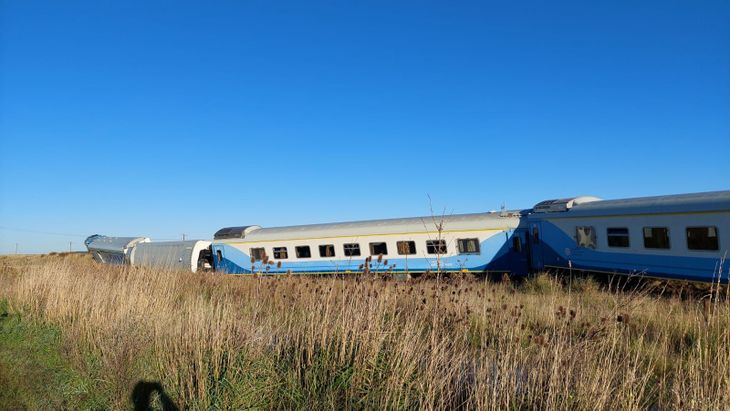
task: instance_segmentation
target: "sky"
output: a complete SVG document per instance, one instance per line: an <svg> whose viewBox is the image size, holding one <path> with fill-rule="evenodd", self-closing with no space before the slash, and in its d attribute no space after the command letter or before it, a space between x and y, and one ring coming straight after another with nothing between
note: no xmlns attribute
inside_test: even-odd
<svg viewBox="0 0 730 411"><path fill-rule="evenodd" d="M584 195L617 198L730 189L730 1L677 2L491 1L468 2L320 1L72 1L0 0L0 253L82 250L87 235L148 236L154 239L209 238L221 227L240 225L273 226L396 217L488 211L501 208L527 208L544 199Z"/></svg>

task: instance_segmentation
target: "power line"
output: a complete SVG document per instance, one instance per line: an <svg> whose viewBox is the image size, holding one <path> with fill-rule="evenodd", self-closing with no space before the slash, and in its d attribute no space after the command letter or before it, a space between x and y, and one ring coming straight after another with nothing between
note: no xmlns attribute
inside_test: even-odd
<svg viewBox="0 0 730 411"><path fill-rule="evenodd" d="M55 232L50 232L31 229L15 228L14 227L0 226L0 230L23 232L38 234L52 235L70 237L84 238L85 239L89 237L89 234L78 234ZM180 237L171 237L167 238L151 237L156 241L179 241ZM187 237L187 234L182 234L184 241Z"/></svg>
<svg viewBox="0 0 730 411"><path fill-rule="evenodd" d="M85 238L89 236L87 235L66 233L54 232L49 232L30 229L14 228L12 227L0 226L1 231L2 230L33 233L40 234L54 235L70 237L81 237Z"/></svg>

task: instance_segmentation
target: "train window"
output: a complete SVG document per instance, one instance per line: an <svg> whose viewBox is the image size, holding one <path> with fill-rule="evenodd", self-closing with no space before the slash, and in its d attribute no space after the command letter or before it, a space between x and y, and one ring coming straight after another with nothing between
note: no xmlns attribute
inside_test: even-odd
<svg viewBox="0 0 730 411"><path fill-rule="evenodd" d="M274 247L273 250L273 254L275 259L286 259L288 258L288 254L287 247Z"/></svg>
<svg viewBox="0 0 730 411"><path fill-rule="evenodd" d="M471 239L458 239L457 244L458 250L460 254L480 254L480 246L479 242L477 238L473 238Z"/></svg>
<svg viewBox="0 0 730 411"><path fill-rule="evenodd" d="M607 242L609 247L630 247L629 232L628 228L607 228Z"/></svg>
<svg viewBox="0 0 730 411"><path fill-rule="evenodd" d="M346 256L359 256L361 255L359 243L349 243L343 245L343 249L345 257Z"/></svg>
<svg viewBox="0 0 730 411"><path fill-rule="evenodd" d="M401 255L411 255L416 254L416 248L415 241L398 241L397 244L398 254Z"/></svg>
<svg viewBox="0 0 730 411"><path fill-rule="evenodd" d="M427 248L427 254L443 254L447 253L447 249L445 240L429 240L426 242Z"/></svg>
<svg viewBox="0 0 730 411"><path fill-rule="evenodd" d="M374 242L369 244L370 250L370 254L373 255L387 255L387 246L385 242Z"/></svg>
<svg viewBox="0 0 730 411"><path fill-rule="evenodd" d="M299 258L311 258L311 251L309 246L297 246L296 248L295 246L296 257Z"/></svg>
<svg viewBox="0 0 730 411"><path fill-rule="evenodd" d="M687 241L687 247L691 250L719 250L718 233L717 227L689 227L686 229Z"/></svg>
<svg viewBox="0 0 730 411"><path fill-rule="evenodd" d="M533 243L535 243L535 244L539 243L539 231L537 225L533 225L532 232Z"/></svg>
<svg viewBox="0 0 730 411"><path fill-rule="evenodd" d="M512 249L516 252L522 252L522 243L520 238L518 235L514 235L512 238Z"/></svg>
<svg viewBox="0 0 730 411"><path fill-rule="evenodd" d="M335 249L334 245L330 244L326 245L320 245L319 248L319 253L320 257L334 257L335 255Z"/></svg>
<svg viewBox="0 0 730 411"><path fill-rule="evenodd" d="M576 242L578 247L582 247L596 249L596 238L595 231L594 227L590 226L576 226Z"/></svg>
<svg viewBox="0 0 730 411"><path fill-rule="evenodd" d="M219 265L222 262L223 258L222 252L220 249L216 251L216 253Z"/></svg>
<svg viewBox="0 0 730 411"><path fill-rule="evenodd" d="M644 246L645 248L660 249L669 249L670 247L669 232L668 228L664 227L643 227Z"/></svg>
<svg viewBox="0 0 730 411"><path fill-rule="evenodd" d="M255 261L261 261L266 257L266 253L264 248L250 248L250 254L251 258Z"/></svg>

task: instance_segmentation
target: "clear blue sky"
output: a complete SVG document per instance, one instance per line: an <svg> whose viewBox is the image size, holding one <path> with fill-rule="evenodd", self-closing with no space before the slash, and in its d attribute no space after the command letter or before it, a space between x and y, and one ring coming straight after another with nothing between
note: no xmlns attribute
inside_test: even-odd
<svg viewBox="0 0 730 411"><path fill-rule="evenodd" d="M428 193L435 207L456 213L528 206L547 198L588 194L609 198L730 189L730 1L510 2L334 2L20 1L0 0L0 252L40 252L80 247L86 234L145 235L155 238L209 237L222 226L255 224L269 226L428 214Z"/></svg>

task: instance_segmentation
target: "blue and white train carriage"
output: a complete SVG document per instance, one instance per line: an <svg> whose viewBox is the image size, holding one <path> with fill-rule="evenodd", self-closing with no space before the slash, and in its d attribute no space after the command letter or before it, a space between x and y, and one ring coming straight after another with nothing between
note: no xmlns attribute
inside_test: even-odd
<svg viewBox="0 0 730 411"><path fill-rule="evenodd" d="M561 270L570 269L705 281L729 281L730 265L724 262L730 248L730 191L612 200L587 197L542 201L529 210L453 215L441 218L423 217L266 228L254 226L224 228L218 231L209 247L207 242L196 241L197 249L186 243L151 243L145 238L113 238L92 235L87 241L87 248L101 261L149 265L175 261L191 269L212 267L215 271L242 274L260 273L279 274L288 272L305 274L356 273L366 271L416 274L436 270L455 272L528 274L554 269Z"/></svg>
<svg viewBox="0 0 730 411"><path fill-rule="evenodd" d="M212 254L216 271L232 273L285 273L290 272L312 274L369 272L420 273L438 270L478 273L507 272L520 275L528 272L528 255L523 245L527 237L521 212L493 212L489 213L454 215L438 217L407 218L269 228L254 226L225 228L216 232L212 246Z"/></svg>
<svg viewBox="0 0 730 411"><path fill-rule="evenodd" d="M537 204L528 216L532 244L531 271L537 272L548 269L575 269L596 272L638 274L645 276L703 281L719 280L727 283L730 267L724 261L730 247L730 191L713 192L601 201L594 197L545 201Z"/></svg>

